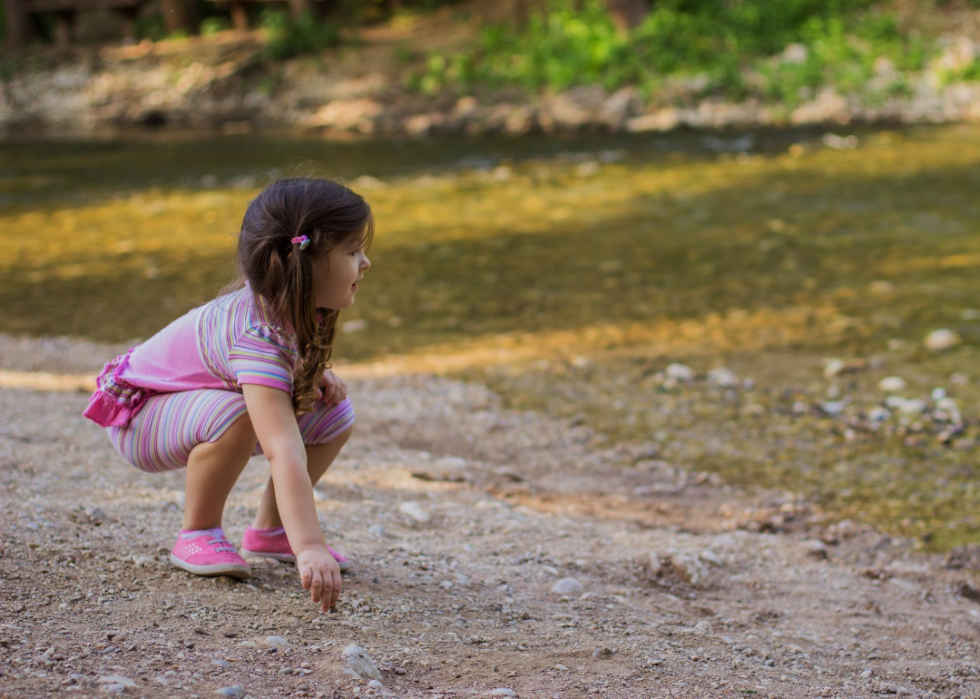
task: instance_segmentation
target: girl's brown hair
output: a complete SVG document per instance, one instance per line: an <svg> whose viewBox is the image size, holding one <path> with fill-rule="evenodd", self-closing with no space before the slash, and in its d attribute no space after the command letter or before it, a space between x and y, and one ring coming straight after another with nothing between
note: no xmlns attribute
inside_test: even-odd
<svg viewBox="0 0 980 699"><path fill-rule="evenodd" d="M225 293L241 288L247 280L253 292L264 298L276 320L295 335L298 353L293 379L293 405L297 415L312 411L317 391L329 362L336 333L339 309L317 309L315 302L314 262L321 259L336 247L358 242L367 247L373 237L374 221L370 207L362 197L345 186L330 180L311 178L285 178L272 183L250 202L244 216L239 236L237 256L238 279L221 291ZM305 234L311 241L304 251L290 240ZM319 310L323 322L317 322Z"/></svg>

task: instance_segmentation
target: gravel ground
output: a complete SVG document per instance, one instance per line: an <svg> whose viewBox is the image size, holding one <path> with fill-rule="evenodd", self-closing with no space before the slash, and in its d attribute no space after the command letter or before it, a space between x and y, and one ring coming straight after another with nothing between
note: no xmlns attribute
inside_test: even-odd
<svg viewBox="0 0 980 699"><path fill-rule="evenodd" d="M183 474L141 474L119 460L102 431L80 416L88 395L66 383L12 389L14 372L93 373L117 349L67 340L0 338L0 594L0 697L127 695L153 697L484 697L864 697L890 694L925 697L980 697L980 593L974 588L979 562L911 552L909 544L846 521L832 522L790 493L742 493L710 477L658 460L650 444L610 444L587 428L537 414L504 410L500 398L484 387L421 374L348 381L359 417L355 437L319 486L317 507L329 542L353 560L336 613L318 614L289 565L255 561L250 582L196 578L170 566L166 558L180 523ZM256 507L269 464L253 458L229 500L224 526L237 542ZM377 673L355 663L358 654L372 657Z"/></svg>

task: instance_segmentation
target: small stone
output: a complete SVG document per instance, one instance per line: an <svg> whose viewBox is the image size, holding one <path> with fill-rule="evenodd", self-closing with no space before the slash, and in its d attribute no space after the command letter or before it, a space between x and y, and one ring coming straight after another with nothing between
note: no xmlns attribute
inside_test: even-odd
<svg viewBox="0 0 980 699"><path fill-rule="evenodd" d="M563 595L572 595L581 594L585 587L576 578L568 577L559 580L552 586L551 591L556 594Z"/></svg>
<svg viewBox="0 0 980 699"><path fill-rule="evenodd" d="M888 393L896 393L906 390L907 386L907 382L902 377L896 376L889 376L884 378L879 382L878 387L881 390Z"/></svg>
<svg viewBox="0 0 980 699"><path fill-rule="evenodd" d="M372 537L379 538L384 538L386 534L386 531L384 526L380 524L375 524L368 528L368 532Z"/></svg>
<svg viewBox="0 0 980 699"><path fill-rule="evenodd" d="M684 553L679 553L671 556L671 564L679 576L696 588L705 588L709 583L709 574L707 569L701 561L696 557L692 555Z"/></svg>
<svg viewBox="0 0 980 699"><path fill-rule="evenodd" d="M130 678L120 675L110 675L101 677L96 681L100 684L107 684L120 685L124 687L135 687L136 683Z"/></svg>
<svg viewBox="0 0 980 699"><path fill-rule="evenodd" d="M217 667L224 669L227 669L231 667L230 663L224 660L220 659L212 660L212 664Z"/></svg>
<svg viewBox="0 0 980 699"><path fill-rule="evenodd" d="M555 669L559 671L567 671L569 670L568 666L559 663L554 666L554 670Z"/></svg>
<svg viewBox="0 0 980 699"><path fill-rule="evenodd" d="M816 540L807 540L802 542L801 547L806 554L819 560L824 560L828 558L828 553L826 545L822 541Z"/></svg>
<svg viewBox="0 0 980 699"><path fill-rule="evenodd" d="M662 571L663 565L659 555L655 552L651 552L642 565L650 577L657 577Z"/></svg>
<svg viewBox="0 0 980 699"><path fill-rule="evenodd" d="M374 689L378 690L383 689L383 685L381 681L377 680L372 680L368 683L368 687Z"/></svg>
<svg viewBox="0 0 980 699"><path fill-rule="evenodd" d="M925 347L931 351L938 352L949 350L962 343L962 339L956 332L946 329L941 329L932 332L923 340Z"/></svg>
<svg viewBox="0 0 980 699"><path fill-rule="evenodd" d="M842 360L838 358L827 359L824 365L823 372L824 377L828 379L836 377L846 369L846 363Z"/></svg>
<svg viewBox="0 0 980 699"><path fill-rule="evenodd" d="M704 549L699 554L699 559L717 567L724 567L724 562L712 549Z"/></svg>
<svg viewBox="0 0 980 699"><path fill-rule="evenodd" d="M264 640L264 644L269 648L284 649L290 647L290 643L283 637L276 635L270 635Z"/></svg>
<svg viewBox="0 0 980 699"><path fill-rule="evenodd" d="M97 521L103 521L107 519L107 516L103 510L99 507L92 507L88 512L89 517Z"/></svg>
<svg viewBox="0 0 980 699"><path fill-rule="evenodd" d="M616 653L617 649L606 647L598 647L593 651L592 656L594 658L601 659L610 657Z"/></svg>
<svg viewBox="0 0 980 699"><path fill-rule="evenodd" d="M416 502L406 502L399 505L399 511L408 516L415 521L421 523L428 523L431 519L431 515Z"/></svg>
<svg viewBox="0 0 980 699"><path fill-rule="evenodd" d="M884 408L880 407L874 407L868 414L868 419L874 422L883 422L887 420L891 417L891 412Z"/></svg>
<svg viewBox="0 0 980 699"><path fill-rule="evenodd" d="M713 628L710 622L706 620L702 620L695 625L694 630L697 634L707 635L712 634Z"/></svg>
<svg viewBox="0 0 980 699"><path fill-rule="evenodd" d="M726 388L734 387L738 385L738 377L729 369L723 367L719 367L711 370L708 374L708 379L709 383L719 387Z"/></svg>
<svg viewBox="0 0 980 699"><path fill-rule="evenodd" d="M234 685L232 686L224 687L216 690L216 693L229 699L244 699L246 692L244 685Z"/></svg>
<svg viewBox="0 0 980 699"><path fill-rule="evenodd" d="M695 376L693 369L686 365L679 363L670 363L665 370L665 374L667 378L680 382L689 382L694 380Z"/></svg>
<svg viewBox="0 0 980 699"><path fill-rule="evenodd" d="M970 582L964 582L959 589L959 594L965 598L975 602L980 603L980 590Z"/></svg>
<svg viewBox="0 0 980 699"><path fill-rule="evenodd" d="M345 672L361 679L374 680L381 680L381 675L377 666L374 661L364 648L355 644L351 644L346 647L342 653L342 657L346 665Z"/></svg>
<svg viewBox="0 0 980 699"><path fill-rule="evenodd" d="M513 690L509 688L495 688L488 693L488 696L493 697L518 697L517 693Z"/></svg>

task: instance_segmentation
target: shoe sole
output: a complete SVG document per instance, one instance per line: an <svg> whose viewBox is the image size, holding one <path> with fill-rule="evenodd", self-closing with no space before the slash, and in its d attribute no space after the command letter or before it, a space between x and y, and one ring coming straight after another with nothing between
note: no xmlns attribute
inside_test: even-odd
<svg viewBox="0 0 980 699"><path fill-rule="evenodd" d="M278 554L274 553L258 552L245 549L242 549L240 554L244 557L252 557L267 558L287 563L295 563L296 559L294 554ZM338 567L341 572L349 570L352 566L349 561L338 562Z"/></svg>
<svg viewBox="0 0 980 699"><path fill-rule="evenodd" d="M251 571L246 567L234 564L198 565L191 564L184 561L171 554L169 559L173 565L186 571L201 576L218 576L223 575L243 580L251 578Z"/></svg>

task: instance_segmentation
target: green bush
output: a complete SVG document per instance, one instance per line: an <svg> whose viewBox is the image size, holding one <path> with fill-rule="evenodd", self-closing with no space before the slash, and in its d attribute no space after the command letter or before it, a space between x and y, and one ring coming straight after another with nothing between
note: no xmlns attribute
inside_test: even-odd
<svg viewBox="0 0 980 699"><path fill-rule="evenodd" d="M449 56L431 55L424 70L412 75L409 85L423 92L435 92L450 87L468 93L477 85L511 85L533 90L563 90L578 84L601 84L608 89L634 84L647 94L655 94L669 77L698 76L705 92L741 99L753 93L792 104L822 85L833 84L843 91L854 90L874 75L876 59L889 58L899 71L920 69L929 55L926 40L901 28L894 15L876 8L866 0L660 0L638 28L626 34L617 30L602 1L586 0L577 8L568 0L554 0L547 10L532 15L522 32L505 26L487 26L473 50ZM804 59L784 60L780 55L793 43L803 46ZM746 84L745 73L758 75L751 87Z"/></svg>
<svg viewBox="0 0 980 699"><path fill-rule="evenodd" d="M292 20L286 11L267 9L260 14L260 25L264 32L265 49L271 58L281 60L307 54L315 54L339 44L339 33L337 27L331 23L320 20L311 12L306 12L298 20Z"/></svg>
<svg viewBox="0 0 980 699"><path fill-rule="evenodd" d="M210 36L215 35L230 28L231 24L229 19L225 17L215 15L203 19L200 24L199 33L203 36Z"/></svg>

